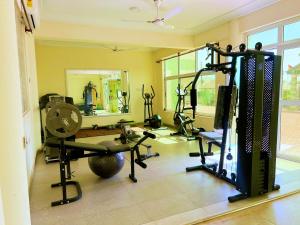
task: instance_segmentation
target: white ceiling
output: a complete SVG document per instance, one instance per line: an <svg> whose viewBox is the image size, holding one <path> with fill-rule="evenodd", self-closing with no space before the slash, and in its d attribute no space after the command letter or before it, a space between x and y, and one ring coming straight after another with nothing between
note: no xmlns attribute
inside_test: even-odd
<svg viewBox="0 0 300 225"><path fill-rule="evenodd" d="M173 30L163 28L150 24L139 22L125 22L121 20L151 20L155 18L156 14L156 9L153 0L42 0L41 21L48 21L81 24L95 25L103 27L121 28L161 32L160 31L179 33L192 34L196 33L238 17L245 15L274 3L280 0L163 0L160 12L160 18L177 7L181 7L182 11L167 21L167 23L176 26ZM130 10L129 7L136 7L138 10Z"/></svg>

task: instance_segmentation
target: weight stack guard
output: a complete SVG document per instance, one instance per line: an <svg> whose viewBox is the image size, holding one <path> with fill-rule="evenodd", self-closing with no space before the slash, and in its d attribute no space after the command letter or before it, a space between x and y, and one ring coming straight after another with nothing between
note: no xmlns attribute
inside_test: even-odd
<svg viewBox="0 0 300 225"><path fill-rule="evenodd" d="M242 193L228 198L231 202L241 199L262 194L270 191L280 189L279 185L275 185L276 156L277 144L278 119L279 103L280 82L281 60L281 56L271 55L266 56L263 52L255 52L257 53L246 54L241 60L239 99L239 108L237 125L238 139L238 149L236 189Z"/></svg>

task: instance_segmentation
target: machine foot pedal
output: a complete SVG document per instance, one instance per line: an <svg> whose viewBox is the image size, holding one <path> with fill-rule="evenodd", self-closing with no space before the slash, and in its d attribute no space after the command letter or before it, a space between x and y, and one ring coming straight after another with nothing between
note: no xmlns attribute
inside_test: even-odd
<svg viewBox="0 0 300 225"><path fill-rule="evenodd" d="M200 155L201 154L197 152L196 152L189 153L189 156L192 157L199 157Z"/></svg>

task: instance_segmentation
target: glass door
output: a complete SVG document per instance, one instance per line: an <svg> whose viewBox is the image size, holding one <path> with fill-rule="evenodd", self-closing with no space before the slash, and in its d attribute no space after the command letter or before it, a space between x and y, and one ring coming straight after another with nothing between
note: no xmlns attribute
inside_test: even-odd
<svg viewBox="0 0 300 225"><path fill-rule="evenodd" d="M279 156L287 159L300 162L300 22L299 17L289 21L284 21L265 29L260 29L249 33L247 37L247 42L248 48L254 48L255 43L259 41L263 43L263 50L270 51L282 56L281 90L279 122L278 147L279 145L278 154Z"/></svg>
<svg viewBox="0 0 300 225"><path fill-rule="evenodd" d="M281 104L280 103L281 110L280 127L281 125L280 134L280 155L286 158L298 161L300 161L300 44L298 45L290 46L283 49L282 77Z"/></svg>

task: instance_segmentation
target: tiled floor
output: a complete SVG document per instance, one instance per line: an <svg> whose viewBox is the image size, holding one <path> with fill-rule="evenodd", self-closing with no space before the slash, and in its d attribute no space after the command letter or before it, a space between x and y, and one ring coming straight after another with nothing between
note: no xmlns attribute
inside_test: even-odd
<svg viewBox="0 0 300 225"><path fill-rule="evenodd" d="M255 207L225 216L205 222L196 224L199 225L208 225L212 224L217 225L233 225L237 224L258 225L299 225L300 223L299 204L300 206L300 193L292 196L272 202L268 203Z"/></svg>
<svg viewBox="0 0 300 225"><path fill-rule="evenodd" d="M199 159L187 157L189 152L198 150L198 145L196 141L187 142L174 138L168 142L164 136L157 141L149 140L153 147L153 151L158 151L161 156L147 160L148 168L145 170L137 167L137 173L138 183L134 184L128 179L129 167L128 160L120 173L108 180L103 180L94 175L89 169L87 159L82 159L72 162L72 168L75 172L75 180L80 182L83 193L82 199L69 205L50 207L50 201L61 199L61 192L59 188L51 189L50 184L59 181L58 164L45 164L42 155L38 155L33 183L32 182L30 199L32 224L37 225L63 224L68 225L118 224L127 225L142 224L160 220L175 215L203 208L207 210L214 210L215 206L227 200L227 196L237 193L233 186L227 184L203 172L185 173L185 167L197 164ZM300 178L300 168L299 164L279 160L278 165L280 169L277 178L279 183L291 183ZM81 142L97 143L103 140L113 140L114 136L84 138ZM294 176L284 176L288 173ZM242 204L238 202L235 206Z"/></svg>

